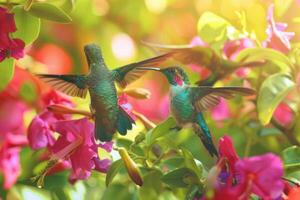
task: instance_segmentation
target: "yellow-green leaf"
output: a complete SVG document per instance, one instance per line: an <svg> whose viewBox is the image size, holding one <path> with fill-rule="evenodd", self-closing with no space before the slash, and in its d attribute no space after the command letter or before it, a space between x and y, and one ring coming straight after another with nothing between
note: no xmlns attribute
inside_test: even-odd
<svg viewBox="0 0 300 200"><path fill-rule="evenodd" d="M5 89L8 83L9 83L13 76L14 70L14 59L10 58L8 59L6 59L1 62L0 63L0 92Z"/></svg>
<svg viewBox="0 0 300 200"><path fill-rule="evenodd" d="M22 39L25 43L27 45L31 44L34 40L35 41L39 34L40 30L40 19L27 13L23 8L22 6L16 6L12 11L14 14L15 12L15 19L17 30L13 35L16 38Z"/></svg>
<svg viewBox="0 0 300 200"><path fill-rule="evenodd" d="M260 89L258 98L257 102L257 106L259 119L263 125L267 125L272 117L273 113L278 105L284 98L295 86L295 84L290 78L287 74L282 73L279 73L272 75L265 80L262 85Z"/></svg>
<svg viewBox="0 0 300 200"><path fill-rule="evenodd" d="M198 22L197 28L199 36L206 42L209 43L215 42L217 41L221 41L225 40L227 31L227 27L231 25L230 24L229 22L223 18L211 12L206 12L201 15L201 16Z"/></svg>
<svg viewBox="0 0 300 200"><path fill-rule="evenodd" d="M238 62L248 62L261 60L265 60L269 61L273 63L283 72L290 72L290 70L293 66L290 61L289 58L280 52L269 48L262 48L259 47L255 48L248 48L243 50L237 55L236 60Z"/></svg>
<svg viewBox="0 0 300 200"><path fill-rule="evenodd" d="M38 3L34 3L31 7L29 11L32 15L45 19L54 21L62 23L68 23L72 21L71 17L60 8L54 5L47 3L40 2Z"/></svg>
<svg viewBox="0 0 300 200"><path fill-rule="evenodd" d="M117 174L119 170L120 170L123 165L123 163L121 159L118 160L112 163L106 175L106 186L107 186L111 183L113 179Z"/></svg>

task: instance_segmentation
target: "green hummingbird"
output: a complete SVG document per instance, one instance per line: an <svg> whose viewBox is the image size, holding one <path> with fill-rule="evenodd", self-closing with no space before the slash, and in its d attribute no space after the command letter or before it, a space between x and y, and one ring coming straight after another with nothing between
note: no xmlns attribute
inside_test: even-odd
<svg viewBox="0 0 300 200"><path fill-rule="evenodd" d="M211 108L217 105L220 101L220 97L228 99L234 97L234 94L238 94L246 96L255 94L255 91L249 88L241 87L218 87L214 88L210 86L191 86L188 77L182 68L178 67L170 67L166 68L136 68L142 70L153 70L158 71L164 74L168 81L170 85L170 110L178 126L173 128L180 130L183 126L192 126L195 132L200 138L203 144L208 151L211 156L218 156L218 152L214 146L211 134L204 117L202 112Z"/></svg>
<svg viewBox="0 0 300 200"><path fill-rule="evenodd" d="M118 100L115 83L116 82L122 87L124 87L135 80L142 76L143 72L135 68L151 67L160 65L163 62L170 57L170 54L165 54L145 60L123 66L113 70L109 70L106 65L103 58L100 47L94 44L89 44L84 47L85 54L89 68L89 73L86 75L65 75L43 74L36 75L41 79L49 84L55 89L59 90L67 95L85 98L89 90L91 102L90 103L90 109L94 117L95 123L95 137L101 141L108 141L112 140L112 137L116 130L122 135L126 135L127 131L132 129L132 126L135 122L118 103Z"/></svg>

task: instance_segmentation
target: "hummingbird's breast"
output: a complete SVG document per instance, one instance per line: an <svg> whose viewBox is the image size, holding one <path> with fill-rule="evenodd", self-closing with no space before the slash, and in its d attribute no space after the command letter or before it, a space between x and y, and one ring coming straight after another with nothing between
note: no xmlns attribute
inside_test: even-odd
<svg viewBox="0 0 300 200"><path fill-rule="evenodd" d="M170 109L172 114L176 120L178 124L183 125L185 125L193 121L195 115L195 111L193 106L191 102L191 98L189 93L188 90L183 87L177 86L173 86L171 90L171 96Z"/></svg>

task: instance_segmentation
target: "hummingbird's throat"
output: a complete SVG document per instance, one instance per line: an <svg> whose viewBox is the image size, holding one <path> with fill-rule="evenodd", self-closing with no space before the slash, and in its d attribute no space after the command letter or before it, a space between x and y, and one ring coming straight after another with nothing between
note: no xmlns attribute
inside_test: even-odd
<svg viewBox="0 0 300 200"><path fill-rule="evenodd" d="M183 81L179 75L175 74L175 75L174 79L177 84L178 85L182 86L183 85Z"/></svg>

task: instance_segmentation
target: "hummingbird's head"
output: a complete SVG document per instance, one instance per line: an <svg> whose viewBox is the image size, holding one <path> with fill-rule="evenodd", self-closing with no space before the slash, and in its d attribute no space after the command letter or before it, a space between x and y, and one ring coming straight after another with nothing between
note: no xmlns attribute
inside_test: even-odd
<svg viewBox="0 0 300 200"><path fill-rule="evenodd" d="M91 64L102 62L103 62L103 59L101 50L99 46L95 44L88 44L84 46L84 50L89 66L91 66Z"/></svg>
<svg viewBox="0 0 300 200"><path fill-rule="evenodd" d="M184 84L189 84L189 80L188 77L184 71L181 67L173 66L175 67L161 68L163 69L159 68L141 68L139 69L147 70L151 70L158 71L164 74L167 79L169 83L169 84L177 86L176 85L182 86Z"/></svg>

